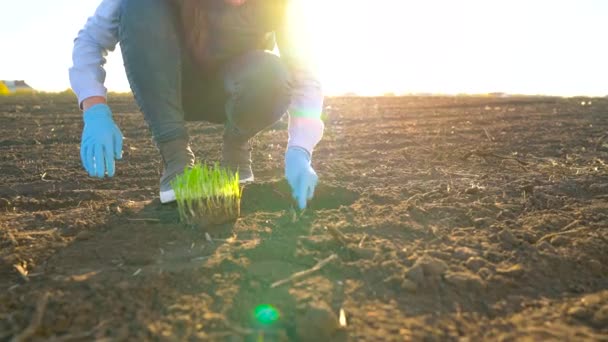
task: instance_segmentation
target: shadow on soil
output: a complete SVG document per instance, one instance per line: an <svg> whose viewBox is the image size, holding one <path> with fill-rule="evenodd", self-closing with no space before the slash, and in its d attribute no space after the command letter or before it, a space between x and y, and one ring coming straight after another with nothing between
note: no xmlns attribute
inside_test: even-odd
<svg viewBox="0 0 608 342"><path fill-rule="evenodd" d="M295 204L291 197L291 191L286 181L279 182L257 183L248 185L243 189L242 209L244 213L250 213L259 211L268 212L275 212L288 209ZM315 189L314 200L310 202L309 209L313 211L318 210L337 209L341 206L348 206L355 202L360 196L358 192L342 187L321 183Z"/></svg>

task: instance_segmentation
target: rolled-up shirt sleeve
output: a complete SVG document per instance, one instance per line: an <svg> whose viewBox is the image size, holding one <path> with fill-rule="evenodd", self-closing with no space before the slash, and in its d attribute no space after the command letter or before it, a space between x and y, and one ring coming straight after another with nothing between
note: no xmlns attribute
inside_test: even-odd
<svg viewBox="0 0 608 342"><path fill-rule="evenodd" d="M121 0L103 0L96 10L94 15L88 19L83 29L80 30L75 40L72 54L73 64L69 71L70 82L73 90L76 94L80 105L87 98L94 96L107 97L107 88L104 86L106 75L104 68L108 51L113 51L118 43L119 11Z"/></svg>
<svg viewBox="0 0 608 342"><path fill-rule="evenodd" d="M311 153L323 136L324 126L321 117L324 97L321 83L312 65L310 56L311 48L309 43L306 39L300 40L291 33L299 29L289 26L298 24L289 21L288 6L285 6L284 11L276 32L277 42L281 58L286 63L291 74L292 97L289 109L289 137L288 146L296 146L304 148Z"/></svg>

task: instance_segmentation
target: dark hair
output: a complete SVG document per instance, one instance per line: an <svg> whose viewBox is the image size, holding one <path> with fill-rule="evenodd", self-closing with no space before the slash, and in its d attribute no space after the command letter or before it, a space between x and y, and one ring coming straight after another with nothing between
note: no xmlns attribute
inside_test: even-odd
<svg viewBox="0 0 608 342"><path fill-rule="evenodd" d="M176 19L186 53L189 53L195 62L200 65L204 65L208 62L208 49L207 45L208 37L208 27L209 21L208 12L209 6L217 4L217 0L168 0L173 4L176 16Z"/></svg>

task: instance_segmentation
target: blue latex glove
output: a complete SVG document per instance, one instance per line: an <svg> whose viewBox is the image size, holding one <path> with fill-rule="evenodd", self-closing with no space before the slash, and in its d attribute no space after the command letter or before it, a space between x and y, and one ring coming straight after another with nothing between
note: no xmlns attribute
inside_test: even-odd
<svg viewBox="0 0 608 342"><path fill-rule="evenodd" d="M307 201L313 198L315 188L318 181L318 177L311 165L311 157L308 151L299 147L289 147L286 152L285 157L285 172L286 178L291 188L293 197L296 201L300 210L306 208Z"/></svg>
<svg viewBox="0 0 608 342"><path fill-rule="evenodd" d="M122 159L122 144L123 136L120 130L114 122L112 118L112 113L109 107L105 104L98 104L91 107L85 111L83 116L85 125L83 130L81 144L81 157L82 163L89 176L102 178L106 175L113 178L115 172L115 159Z"/></svg>

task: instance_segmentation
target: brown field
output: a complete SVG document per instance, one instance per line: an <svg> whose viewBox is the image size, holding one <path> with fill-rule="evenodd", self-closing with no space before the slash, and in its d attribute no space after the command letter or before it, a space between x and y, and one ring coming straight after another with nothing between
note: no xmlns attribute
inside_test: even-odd
<svg viewBox="0 0 608 342"><path fill-rule="evenodd" d="M115 117L125 136L124 160L118 163L116 178L104 180L89 179L80 166L79 147L82 119L69 96L25 95L0 99L0 341L50 340L65 341L112 340L311 341L361 341L608 340L608 99L445 97L329 98L326 103L327 125L326 136L315 152L314 165L321 179L314 202L300 217L293 213L282 170L286 133L282 122L255 138L254 169L258 183L245 187L241 217L235 224L214 228L207 237L203 230L179 224L175 206L161 206L156 198L161 163L142 117L130 97L114 97ZM215 161L219 159L221 126L191 124L194 151L200 160ZM274 325L262 326L252 312L260 304L273 304L282 314ZM335 258L315 272L278 287L270 285L335 254ZM335 317L343 308L347 327L339 327Z"/></svg>

